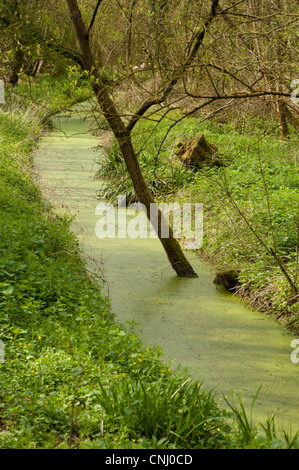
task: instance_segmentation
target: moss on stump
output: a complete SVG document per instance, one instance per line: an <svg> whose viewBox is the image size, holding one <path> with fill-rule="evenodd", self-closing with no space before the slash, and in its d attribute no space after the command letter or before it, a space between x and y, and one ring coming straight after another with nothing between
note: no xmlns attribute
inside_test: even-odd
<svg viewBox="0 0 299 470"><path fill-rule="evenodd" d="M222 286L229 290L234 290L239 284L238 280L239 276L238 272L232 269L231 270L227 270L219 271L216 275L213 281L214 283Z"/></svg>
<svg viewBox="0 0 299 470"><path fill-rule="evenodd" d="M184 166L188 168L199 169L203 168L204 165L215 166L222 166L223 164L220 159L217 155L218 149L215 145L208 142L205 138L203 133L200 133L196 138L185 142L177 142L176 148L174 152L179 158Z"/></svg>

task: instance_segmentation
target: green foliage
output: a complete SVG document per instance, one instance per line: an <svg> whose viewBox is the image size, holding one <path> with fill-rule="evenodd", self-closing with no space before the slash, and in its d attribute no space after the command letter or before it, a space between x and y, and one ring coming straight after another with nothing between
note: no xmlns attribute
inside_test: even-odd
<svg viewBox="0 0 299 470"><path fill-rule="evenodd" d="M0 448L154 448L158 449L181 448L216 448L271 447L272 441L267 436L262 439L253 431L250 435L250 442L241 430L234 430L227 422L228 412L217 403L214 395L188 377L187 372L173 371L160 361L160 352L143 346L135 334L114 322L108 299L103 297L93 277L88 275L75 239L70 230L70 219L57 217L44 199L32 176L28 142L32 145L41 128L33 113L7 113L0 115L1 125L0 191L1 197L0 222L0 337L5 346L5 362L0 363L1 386L0 395ZM286 443L279 441L278 447L295 447L297 440L286 434Z"/></svg>
<svg viewBox="0 0 299 470"><path fill-rule="evenodd" d="M211 257L219 265L227 265L240 271L241 292L245 294L252 292L258 301L257 306L262 309L275 311L279 313L283 312L295 316L299 305L291 300L292 292L288 283L276 261L269 253L265 246L275 251L292 277L296 278L299 204L298 191L299 183L298 172L294 171L297 161L295 146L299 146L296 138L288 142L277 141L276 136L261 137L257 134L256 139L230 132L227 136L230 140L235 154L228 166L216 172L206 172L198 174L190 191L191 200L196 198L205 204L205 235L203 251L207 257Z"/></svg>
<svg viewBox="0 0 299 470"><path fill-rule="evenodd" d="M122 378L122 388L113 388L109 385L107 390L102 384L99 400L108 416L113 417L115 427L122 422L133 429L139 439L151 439L153 435L157 441L171 447L177 447L218 448L225 444L226 439L222 433L223 422L220 411L214 398L211 394L201 389L200 384L184 382L180 383L181 377L167 373L153 382L151 376L145 377L141 381L138 377L134 385Z"/></svg>
<svg viewBox="0 0 299 470"><path fill-rule="evenodd" d="M180 120L174 125L179 116L174 114L160 122L160 117L157 113L151 120L141 120L134 131L133 139L137 149L141 168L151 190L158 200L185 202L200 202L204 204L204 240L201 252L221 269L225 266L240 272L240 292L249 299L255 298L257 308L288 313L293 326L296 325L299 305L292 297L290 286L273 256L267 251L264 245L275 250L292 277L296 277L297 261L299 198L298 194L299 182L298 172L293 170L298 164L298 138L294 133L289 141L279 141L273 129L273 122L255 118L246 118L235 124L222 124L211 121L200 122L195 118ZM226 164L223 168L206 168L197 172L184 169L173 151L177 142L196 136L199 132L203 132L207 140L217 146ZM109 177L109 184L104 193L107 198L114 202L119 194L126 194L129 201L134 199L135 195L116 142L106 153L103 165L99 171L99 177Z"/></svg>
<svg viewBox="0 0 299 470"><path fill-rule="evenodd" d="M162 116L154 115L151 120L145 121L141 121L134 130L133 141L139 160L140 166L148 186L153 196L158 196L171 194L181 188L187 183L192 183L195 174L190 170L184 169L176 158L173 153L175 144L178 140L182 140L186 135L184 127L171 131L170 128L174 121L175 115L171 118L165 118L158 126L155 121L159 122ZM104 153L104 159L101 158L97 176L101 178L109 180L109 184L103 188L103 196L110 200L112 203L116 202L119 195L126 195L128 204L136 201L134 189L120 151L117 141L114 139L110 147ZM187 129L189 135L193 129ZM166 139L164 139L166 133L168 134Z"/></svg>
<svg viewBox="0 0 299 470"><path fill-rule="evenodd" d="M15 109L15 113L23 114L30 107L35 106L35 111L43 121L47 121L53 114L68 107L77 102L85 101L92 96L92 91L89 83L86 77L85 77L74 67L68 69L68 75L63 77L53 77L49 74L43 74L34 79L28 77L20 80L17 88L13 89L8 86L6 92L6 103L3 110L9 109L10 110Z"/></svg>

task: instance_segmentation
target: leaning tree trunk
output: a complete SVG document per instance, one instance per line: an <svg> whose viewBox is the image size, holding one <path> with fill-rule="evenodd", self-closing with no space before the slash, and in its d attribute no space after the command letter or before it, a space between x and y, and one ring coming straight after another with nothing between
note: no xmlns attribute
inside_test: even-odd
<svg viewBox="0 0 299 470"><path fill-rule="evenodd" d="M157 207L144 179L136 155L131 139L130 132L125 126L117 110L95 65L94 58L91 51L89 39L89 31L87 31L78 6L77 0L66 0L80 49L82 59L85 70L89 72L90 80L98 102L105 117L118 142L139 201L145 206L147 217L150 218L151 208ZM197 275L183 253L179 243L173 236L171 228L169 228L169 238L163 238L161 234L162 216L161 212L158 208L158 224L155 229L170 262L177 275L181 277L197 277Z"/></svg>

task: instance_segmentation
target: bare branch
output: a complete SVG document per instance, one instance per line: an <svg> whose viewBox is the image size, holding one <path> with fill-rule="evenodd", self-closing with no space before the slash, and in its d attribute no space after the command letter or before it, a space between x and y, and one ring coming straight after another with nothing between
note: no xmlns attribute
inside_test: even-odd
<svg viewBox="0 0 299 470"><path fill-rule="evenodd" d="M289 97L290 93L283 92L277 91L268 91L262 90L264 91L260 91L248 93L243 92L230 94L228 95L215 95L217 96L209 95L196 95L188 92L188 96L199 99L211 99L215 100L234 99L238 99L251 98L270 95L271 96L280 96Z"/></svg>
<svg viewBox="0 0 299 470"><path fill-rule="evenodd" d="M235 80L242 84L244 86L252 91L252 85L247 84L233 73L229 71L225 68L218 66L215 64L211 62L208 65L207 63L207 67L211 67L224 73L230 76Z"/></svg>
<svg viewBox="0 0 299 470"><path fill-rule="evenodd" d="M137 122L146 112L150 107L155 105L160 104L166 99L173 89L179 80L190 66L195 58L200 47L204 39L208 28L216 16L217 14L217 9L219 4L219 0L212 0L212 2L210 14L205 23L202 30L197 33L194 40L192 40L193 44L189 44L186 49L190 51L183 65L173 72L173 76L169 83L160 97L148 101L144 103L134 115L131 119L127 126L127 131L129 132L133 129Z"/></svg>
<svg viewBox="0 0 299 470"><path fill-rule="evenodd" d="M98 9L102 1L103 0L98 0L97 4L94 11L90 24L87 31L87 35L89 36L91 30L94 24L95 19L98 11Z"/></svg>

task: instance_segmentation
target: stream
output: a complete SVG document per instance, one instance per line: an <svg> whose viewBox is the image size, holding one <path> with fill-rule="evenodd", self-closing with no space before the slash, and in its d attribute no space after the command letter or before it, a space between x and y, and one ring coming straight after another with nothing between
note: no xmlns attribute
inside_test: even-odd
<svg viewBox="0 0 299 470"><path fill-rule="evenodd" d="M299 364L291 362L291 341L295 338L272 318L247 306L238 298L212 282L214 273L211 268L192 252L187 251L186 254L198 275L197 279L183 279L176 276L167 259L159 240L152 238L109 238L101 239L96 236L95 229L99 216L95 214L95 209L100 202L96 194L102 182L94 178L100 156L97 139L88 129L89 103L74 106L73 112L58 116L54 119L55 129L42 138L39 149L35 153L35 161L39 182L45 195L54 206L57 213L76 215L72 228L78 237L81 248L88 261L88 268L100 273L105 280L101 290L111 298L112 311L116 314L116 321L133 326L145 345L162 347L162 360L169 361L172 367L188 368L191 377L195 377L202 381L205 387L227 397L232 402L232 391L241 394L244 405L248 411L259 386L261 388L253 408L253 422L258 423L275 413L276 430L282 425L286 430L299 431L299 416L298 412L299 392L298 382Z"/></svg>

